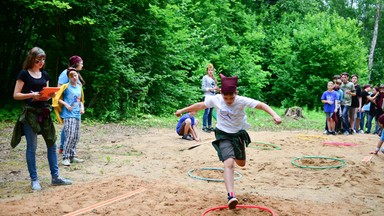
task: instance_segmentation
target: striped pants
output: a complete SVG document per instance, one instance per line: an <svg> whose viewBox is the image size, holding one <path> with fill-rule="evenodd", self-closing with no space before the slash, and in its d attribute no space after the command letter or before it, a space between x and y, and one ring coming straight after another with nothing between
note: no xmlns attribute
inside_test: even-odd
<svg viewBox="0 0 384 216"><path fill-rule="evenodd" d="M80 135L80 127L81 119L73 118L65 118L64 121L64 125L65 139L64 143L63 154L62 153L63 160L66 159L72 159L76 154L76 148L79 141Z"/></svg>

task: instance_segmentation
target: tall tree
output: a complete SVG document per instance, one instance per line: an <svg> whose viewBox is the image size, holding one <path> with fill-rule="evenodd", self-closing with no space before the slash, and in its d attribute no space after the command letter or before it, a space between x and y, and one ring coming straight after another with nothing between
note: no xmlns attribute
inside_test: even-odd
<svg viewBox="0 0 384 216"><path fill-rule="evenodd" d="M370 50L369 57L369 61L368 65L369 75L368 81L371 81L372 71L373 65L374 55L378 33L380 17L380 12L383 4L382 1L377 1L376 6L376 13L375 24L372 38Z"/></svg>

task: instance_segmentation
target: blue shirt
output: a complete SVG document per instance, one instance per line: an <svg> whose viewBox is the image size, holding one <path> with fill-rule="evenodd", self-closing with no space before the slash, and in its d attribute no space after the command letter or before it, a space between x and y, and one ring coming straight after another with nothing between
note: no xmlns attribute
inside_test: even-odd
<svg viewBox="0 0 384 216"><path fill-rule="evenodd" d="M60 116L64 119L67 118L75 118L80 119L81 117L80 111L81 105L82 88L81 85L72 86L70 83L67 88L64 91L63 96L63 100L73 108L70 112L64 105Z"/></svg>
<svg viewBox="0 0 384 216"><path fill-rule="evenodd" d="M322 100L327 100L332 102L332 104L325 103L324 106L324 112L331 113L333 113L335 110L335 101L338 100L339 96L335 91L329 92L330 91L325 91L322 96L321 99Z"/></svg>
<svg viewBox="0 0 384 216"><path fill-rule="evenodd" d="M180 130L182 124L186 119L190 118L191 120L191 124L192 126L195 125L195 120L194 116L190 116L190 115L191 114L187 113L182 116L180 118L177 124L176 128L176 132L177 134Z"/></svg>

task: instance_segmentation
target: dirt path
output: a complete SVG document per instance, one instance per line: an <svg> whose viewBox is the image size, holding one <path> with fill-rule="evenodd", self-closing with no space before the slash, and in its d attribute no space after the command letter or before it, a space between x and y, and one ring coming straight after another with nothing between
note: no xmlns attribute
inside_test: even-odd
<svg viewBox="0 0 384 216"><path fill-rule="evenodd" d="M83 125L81 139L78 149L79 155L87 161L82 164L76 164L68 168L60 165L61 176L72 178L74 185L57 187L51 186L45 150L42 140L39 140L38 153L38 171L43 190L39 192L32 192L29 187L29 177L25 162L25 140L16 149L10 149L9 140L12 127L1 129L0 144L0 176L0 215L64 215L98 204L82 215L200 215L209 208L226 205L226 194L224 184L220 182L209 182L188 176L188 171L205 167L218 168L222 167L211 144L214 138L213 133L200 133L202 141L201 145L188 150L198 142L181 140L172 129L139 129L113 124L91 126ZM326 136L316 132L301 131L261 132L249 131L253 142L247 150L247 165L243 168L235 167L242 177L235 182L236 192L241 204L263 206L272 210L278 215L361 215L374 216L383 215L384 187L384 154L375 155L369 163L361 161L374 147L378 139L377 135ZM344 160L347 165L338 169L301 169L291 164L292 159L305 155L325 156ZM255 209L237 209L232 211L226 210L209 212L205 215L272 215L268 212ZM299 165L341 165L329 160L311 159L313 160L298 160ZM264 150L257 148L256 141L272 143L280 146L282 150ZM221 178L220 171L203 171L195 170L194 174L212 178ZM358 146L341 146L323 145L324 141L350 142ZM113 202L119 195L121 199ZM104 206L100 206L102 202L106 202Z"/></svg>

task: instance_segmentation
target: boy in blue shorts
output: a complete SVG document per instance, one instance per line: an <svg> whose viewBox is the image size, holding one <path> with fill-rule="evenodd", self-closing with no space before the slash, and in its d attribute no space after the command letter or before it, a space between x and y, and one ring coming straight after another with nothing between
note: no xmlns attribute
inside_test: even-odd
<svg viewBox="0 0 384 216"><path fill-rule="evenodd" d="M264 111L271 115L276 124L281 124L281 117L275 113L267 104L247 97L239 96L237 90L236 91L237 85L238 77L225 77L224 75L220 74L222 86L221 90L221 94L215 95L210 97L206 97L204 102L200 102L178 110L174 114L179 117L182 113L203 110L207 108L215 107L217 111L217 120L215 130L215 134L216 140L212 144L217 152L219 159L224 163L224 181L228 195L228 202L227 202L229 209L235 209L238 202L234 192L234 179L235 163L241 167L245 166L246 160L246 155L245 148L251 141L249 136L246 130L250 125L247 123L245 109L247 107L259 109Z"/></svg>
<svg viewBox="0 0 384 216"><path fill-rule="evenodd" d="M326 132L329 136L329 134L336 135L335 128L335 123L334 119L337 112L338 102L339 95L334 90L334 84L331 80L327 85L328 90L323 93L321 99L321 100L324 105L324 111L326 115L327 125L328 131Z"/></svg>

